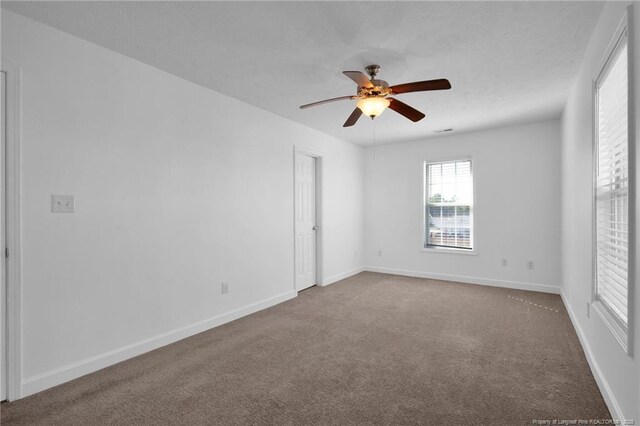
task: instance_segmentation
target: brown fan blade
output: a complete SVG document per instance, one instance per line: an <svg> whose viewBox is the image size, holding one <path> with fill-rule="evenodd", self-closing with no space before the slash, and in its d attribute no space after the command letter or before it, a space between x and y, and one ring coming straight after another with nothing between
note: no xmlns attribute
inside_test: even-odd
<svg viewBox="0 0 640 426"><path fill-rule="evenodd" d="M438 90L447 90L451 88L450 82L446 79L438 79L434 80L430 80L418 82L409 83L397 85L390 87L391 91L395 94L399 94L411 92L429 91Z"/></svg>
<svg viewBox="0 0 640 426"><path fill-rule="evenodd" d="M390 102L389 108L404 116L410 120L414 122L419 121L425 117L425 114L402 102L396 99L392 98L387 98Z"/></svg>
<svg viewBox="0 0 640 426"><path fill-rule="evenodd" d="M343 97L338 97L324 100L300 106L300 109L305 109L311 107L341 100L353 99L356 97L354 96L341 96Z"/></svg>
<svg viewBox="0 0 640 426"><path fill-rule="evenodd" d="M373 85L370 81L365 74L359 71L343 71L343 74L350 78L351 79L359 85L357 86L369 88L374 86Z"/></svg>
<svg viewBox="0 0 640 426"><path fill-rule="evenodd" d="M360 108L356 107L352 113L343 125L343 127L349 127L354 125L360 117L362 114L362 110L361 112Z"/></svg>

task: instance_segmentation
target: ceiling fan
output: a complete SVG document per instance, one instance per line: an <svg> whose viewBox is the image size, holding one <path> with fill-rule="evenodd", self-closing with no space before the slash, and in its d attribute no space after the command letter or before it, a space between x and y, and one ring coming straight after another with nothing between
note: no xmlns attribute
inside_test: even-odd
<svg viewBox="0 0 640 426"><path fill-rule="evenodd" d="M390 96L406 93L439 90L447 90L451 88L450 82L446 79L439 79L408 83L391 86L384 80L379 80L375 78L380 69L380 65L369 65L364 69L370 75L370 79L363 73L359 71L343 71L344 74L358 84L357 95L337 97L300 106L303 109L336 101L358 99L357 106L342 127L349 127L354 125L363 113L373 119L380 114L388 107L412 121L417 122L424 118L425 114Z"/></svg>

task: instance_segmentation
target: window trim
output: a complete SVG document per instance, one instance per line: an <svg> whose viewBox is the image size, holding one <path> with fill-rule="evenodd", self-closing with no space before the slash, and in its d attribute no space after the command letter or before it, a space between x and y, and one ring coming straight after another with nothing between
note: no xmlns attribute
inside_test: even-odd
<svg viewBox="0 0 640 426"><path fill-rule="evenodd" d="M422 160L421 164L423 177L421 213L421 224L422 230L420 246L422 252L429 253L436 253L462 255L478 255L475 232L476 204L476 194L474 182L474 168L475 161L473 155L462 155L460 156ZM470 223L470 231L471 249L453 247L435 246L426 246L427 234L426 218L427 192L428 182L427 169L427 165L435 163L455 162L456 161L470 161L470 172L472 192L471 218Z"/></svg>
<svg viewBox="0 0 640 426"><path fill-rule="evenodd" d="M624 15L595 71L592 81L592 191L591 197L592 221L592 269L591 304L597 315L610 330L615 338L628 356L633 357L633 344L635 312L636 225L635 221L636 179L635 145L636 137L635 107L634 50L634 34L630 19L631 11L631 5ZM597 207L596 195L597 189L598 143L599 136L598 121L598 84L602 76L609 71L610 62L616 55L618 47L623 40L627 43L628 115L628 212L628 232L627 297L627 325L603 302L599 299L597 289Z"/></svg>

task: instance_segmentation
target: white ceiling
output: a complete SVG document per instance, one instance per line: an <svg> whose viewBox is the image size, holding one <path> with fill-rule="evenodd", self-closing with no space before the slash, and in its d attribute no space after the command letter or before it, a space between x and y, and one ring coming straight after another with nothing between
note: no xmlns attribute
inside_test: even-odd
<svg viewBox="0 0 640 426"><path fill-rule="evenodd" d="M342 101L301 111L298 105L355 92L355 84L341 74L341 70L358 70L373 62L383 66L379 77L393 84L444 77L451 81L453 90L399 95L399 99L424 112L428 116L416 124L389 110L376 119L377 143L390 143L435 136L434 131L452 127L458 132L559 117L591 33L602 8L601 2L184 2L2 2L3 7L197 83L334 136L362 145L372 144L372 123L364 117L353 127L344 129L342 125L355 106L355 101Z"/></svg>

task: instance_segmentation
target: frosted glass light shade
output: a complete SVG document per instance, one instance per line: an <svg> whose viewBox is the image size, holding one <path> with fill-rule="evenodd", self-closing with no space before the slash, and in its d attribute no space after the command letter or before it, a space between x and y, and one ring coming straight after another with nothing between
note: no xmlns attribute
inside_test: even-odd
<svg viewBox="0 0 640 426"><path fill-rule="evenodd" d="M388 99L381 97L369 97L361 99L357 102L357 106L363 113L363 114L369 117L375 117L379 115L390 105L390 101Z"/></svg>

